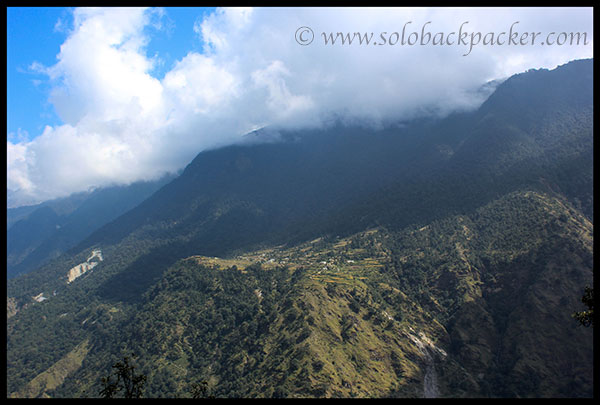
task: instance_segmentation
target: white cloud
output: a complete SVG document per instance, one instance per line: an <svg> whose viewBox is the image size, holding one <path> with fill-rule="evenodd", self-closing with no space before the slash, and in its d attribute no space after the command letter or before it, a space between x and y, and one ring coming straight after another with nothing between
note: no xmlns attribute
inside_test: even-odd
<svg viewBox="0 0 600 405"><path fill-rule="evenodd" d="M190 53L176 64L173 69L166 74L162 83L171 98L172 106L176 106L187 113L200 114L214 113L224 103L236 97L239 91L237 78L225 69L218 67L211 58L195 53Z"/></svg>
<svg viewBox="0 0 600 405"><path fill-rule="evenodd" d="M483 82L534 68L551 68L574 59L592 56L592 9L533 9L513 8L491 9L376 9L244 8L220 9L203 20L197 20L190 35L197 35L203 45L203 53L190 52L174 64L161 80L152 75L161 55L146 55L150 36L173 32L168 9L106 8L74 9L72 30L68 30L63 19L56 26L69 33L53 66L47 67L32 62L31 69L47 74L52 86L50 100L65 124L47 128L31 141L13 138L8 144L8 186L9 206L36 202L93 187L154 178L184 166L201 150L235 142L246 132L265 125L285 127L317 126L333 117L379 125L427 113L444 114L455 109L473 108L483 100L472 95ZM468 45L382 46L326 46L321 33L373 32L376 41L384 31L389 43L394 32L420 33L423 26L433 35L458 31L461 26L469 33L507 32L512 26L521 32L588 32L588 46L476 45L471 49ZM310 26L315 34L313 43L303 47L293 39L297 27Z"/></svg>
<svg viewBox="0 0 600 405"><path fill-rule="evenodd" d="M33 185L27 176L26 153L27 149L25 145L21 144L12 144L11 142L7 142L7 189L17 192L29 193L33 187Z"/></svg>
<svg viewBox="0 0 600 405"><path fill-rule="evenodd" d="M275 117L280 117L284 119L293 115L298 111L302 111L314 107L312 100L309 96L292 94L287 86L286 81L291 75L289 71L280 60L275 60L270 65L263 69L256 70L251 73L252 81L258 89L266 89L265 106L270 113Z"/></svg>

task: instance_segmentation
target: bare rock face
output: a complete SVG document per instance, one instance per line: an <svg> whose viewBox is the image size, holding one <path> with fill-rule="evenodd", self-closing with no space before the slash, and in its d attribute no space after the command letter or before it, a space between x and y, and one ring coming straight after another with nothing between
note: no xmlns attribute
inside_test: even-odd
<svg viewBox="0 0 600 405"><path fill-rule="evenodd" d="M100 249L95 249L97 250L93 250L91 256L84 262L77 265L70 269L67 275L67 283L69 284L82 275L88 271L94 268L99 262L103 260L102 254ZM98 260L92 260L96 258Z"/></svg>

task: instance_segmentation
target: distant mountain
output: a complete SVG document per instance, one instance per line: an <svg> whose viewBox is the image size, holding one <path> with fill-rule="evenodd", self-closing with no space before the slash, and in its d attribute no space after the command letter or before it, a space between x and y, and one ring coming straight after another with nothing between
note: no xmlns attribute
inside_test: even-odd
<svg viewBox="0 0 600 405"><path fill-rule="evenodd" d="M88 193L78 193L68 197L42 203L34 206L7 209L7 277L11 278L32 270L59 256L96 230L138 204L175 177L170 175L155 181L134 183L128 186L116 186L98 189Z"/></svg>
<svg viewBox="0 0 600 405"><path fill-rule="evenodd" d="M583 59L549 70L534 70L505 79L478 110L438 119L422 119L383 129L335 126L317 130L290 131L258 130L250 140L269 139L199 153L182 174L135 207L98 229L70 250L38 270L8 281L8 391L16 396L97 396L99 382L115 361L132 352L137 354L139 369L148 375L147 396L189 396L191 383L206 380L216 396L327 396L584 397L592 395L592 333L576 324L569 314L580 309L580 293L592 282L593 242L593 61Z"/></svg>
<svg viewBox="0 0 600 405"><path fill-rule="evenodd" d="M73 194L67 197L43 202L35 205L12 208L7 208L7 229L9 229L17 222L28 217L33 212L43 207L50 207L55 214L59 216L67 215L75 209L89 196L89 192L82 192Z"/></svg>
<svg viewBox="0 0 600 405"><path fill-rule="evenodd" d="M355 232L378 224L399 228L416 222L433 220L448 214L466 212L508 192L525 187L564 194L592 219L592 114L591 61L577 61L551 71L539 70L516 76L505 81L477 112L466 114L457 114L440 121L418 121L402 127L381 130L335 127L329 129L282 134L282 142L244 146L233 146L200 154L180 176L134 210L101 229L80 245L81 249L97 244L118 244L125 236L153 240L158 231L161 239L173 237L184 240L174 258L197 253L221 255L236 249L267 243L279 243L302 240L321 234ZM532 84L517 85L528 76ZM526 101L516 109L515 99Z"/></svg>

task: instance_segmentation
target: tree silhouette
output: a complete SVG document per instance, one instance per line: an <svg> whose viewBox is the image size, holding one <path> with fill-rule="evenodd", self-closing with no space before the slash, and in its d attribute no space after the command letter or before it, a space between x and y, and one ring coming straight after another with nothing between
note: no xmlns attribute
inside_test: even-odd
<svg viewBox="0 0 600 405"><path fill-rule="evenodd" d="M573 317L580 322L579 323L585 327L593 326L594 324L593 310L594 304L594 290L586 285L584 294L581 300L581 302L587 306L589 310L574 313Z"/></svg>
<svg viewBox="0 0 600 405"><path fill-rule="evenodd" d="M205 398L214 398L214 396L210 395L208 395L208 382L206 381L202 381L194 383L193 383L191 387L192 396L194 399Z"/></svg>
<svg viewBox="0 0 600 405"><path fill-rule="evenodd" d="M134 371L135 366L129 364L129 357L125 356L122 362L117 362L112 366L115 370L112 375L102 378L103 389L100 391L100 395L105 398L115 398L118 393L123 392L123 398L141 398L143 389L147 378L144 374L136 375ZM111 381L114 374L116 381Z"/></svg>

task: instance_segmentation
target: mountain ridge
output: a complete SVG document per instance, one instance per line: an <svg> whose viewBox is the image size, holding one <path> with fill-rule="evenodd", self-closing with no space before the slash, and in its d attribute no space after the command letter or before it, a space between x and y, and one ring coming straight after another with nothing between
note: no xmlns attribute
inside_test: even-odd
<svg viewBox="0 0 600 405"><path fill-rule="evenodd" d="M282 142L240 145L200 153L179 176L141 204L107 224L52 263L8 283L9 393L17 393L52 374L52 367L89 338L91 347L78 367L57 387L27 395L73 396L90 395L111 364L127 353L137 352L139 369L149 376L146 396L189 396L189 384L205 379L214 395L237 397L417 397L427 395L463 397L585 397L593 395L592 332L578 327L570 314L578 309L580 293L593 279L593 135L592 60L569 64L547 72L531 71L505 80L477 111L452 115L440 120L421 120L400 127L377 129L339 127L282 133ZM94 249L101 249L104 260L67 286L67 270L86 260ZM512 99L526 98L528 108L513 108ZM40 303L31 299L41 293L49 298ZM537 90L552 83L547 93Z"/></svg>
<svg viewBox="0 0 600 405"><path fill-rule="evenodd" d="M155 181L133 183L129 185L101 188L89 193L79 193L65 198L49 201L34 206L7 210L7 277L11 278L35 269L74 246L94 231L135 206L172 179L173 175L167 175Z"/></svg>

